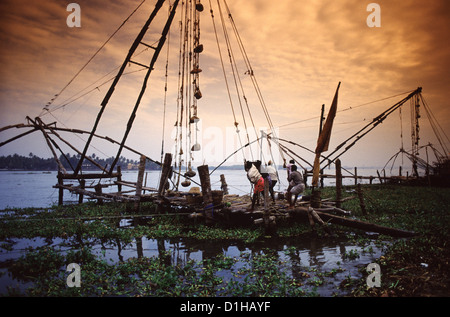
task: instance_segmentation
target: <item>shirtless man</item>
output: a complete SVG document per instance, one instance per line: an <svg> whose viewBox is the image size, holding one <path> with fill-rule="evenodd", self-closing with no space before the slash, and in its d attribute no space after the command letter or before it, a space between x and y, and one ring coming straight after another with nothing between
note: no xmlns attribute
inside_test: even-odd
<svg viewBox="0 0 450 317"><path fill-rule="evenodd" d="M293 208L294 207L297 200L297 196L304 191L305 187L301 173L297 171L297 167L296 165L292 165L290 174L288 178L289 184L289 186L287 195L287 199L289 203L289 208ZM294 195L294 199L292 201L292 195Z"/></svg>

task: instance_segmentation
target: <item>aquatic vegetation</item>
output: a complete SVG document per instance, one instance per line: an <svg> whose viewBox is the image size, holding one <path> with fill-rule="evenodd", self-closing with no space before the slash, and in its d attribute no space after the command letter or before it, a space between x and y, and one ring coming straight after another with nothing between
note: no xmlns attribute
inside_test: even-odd
<svg viewBox="0 0 450 317"><path fill-rule="evenodd" d="M4 254L14 250L14 239L42 237L50 241L57 238L63 241L58 248L49 244L43 247L27 249L20 259L10 262L8 269L15 279L33 284L25 293L10 287L8 295L47 296L290 296L318 296L320 288L339 278L339 292L347 291L356 296L399 296L413 294L433 294L433 288L439 294L445 293L448 287L445 282L450 275L448 239L450 227L450 189L383 185L363 186L368 214L363 216L356 200L345 201L343 208L351 211L357 217L378 224L415 231L417 236L407 239L394 239L381 235L369 235L363 232L333 225L333 240L338 238L354 245L341 253L341 260L328 270L321 270L301 264L298 247L289 246L281 250L262 248L257 252L243 252L237 256L227 256L222 252L198 261L174 262L174 255L162 250L158 256L131 258L114 262L107 258L106 248L95 251L90 246L97 245L119 248L135 245L139 239L187 239L214 244L215 241L235 241L242 245L257 244L263 246L266 242L290 238L308 240L313 238L308 224L292 224L280 222L277 229L278 236L268 240L262 227L228 227L221 225L203 225L185 217L168 215L150 203L142 204L140 211L136 213L128 204L110 203L100 206L93 203L61 206L45 209L34 208L6 210L0 213L0 251ZM375 260L382 267L382 288L368 288L365 282L365 266L361 265L359 277L352 275L343 276L347 264L373 254L375 248L384 250L383 256ZM66 284L66 267L67 263L80 263L83 288L68 288ZM335 190L327 188L322 191L322 198L333 197ZM314 235L314 239L329 239L319 229Z"/></svg>

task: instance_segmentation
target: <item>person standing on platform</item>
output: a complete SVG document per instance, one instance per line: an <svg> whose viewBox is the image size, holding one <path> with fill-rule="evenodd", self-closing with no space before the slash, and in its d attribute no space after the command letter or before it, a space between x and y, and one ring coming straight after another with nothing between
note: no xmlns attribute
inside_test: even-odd
<svg viewBox="0 0 450 317"><path fill-rule="evenodd" d="M297 200L299 194L303 192L305 188L304 182L301 173L297 171L297 166L292 164L291 168L291 172L288 179L289 183L289 189L287 195L287 199L289 203L289 208L293 208L294 207ZM292 199L292 195L294 195L294 199Z"/></svg>
<svg viewBox="0 0 450 317"><path fill-rule="evenodd" d="M274 191L273 189L278 181L278 178L276 170L272 165L272 161L270 160L266 169L266 170L268 174L269 186L269 191L272 199L274 203L275 201Z"/></svg>

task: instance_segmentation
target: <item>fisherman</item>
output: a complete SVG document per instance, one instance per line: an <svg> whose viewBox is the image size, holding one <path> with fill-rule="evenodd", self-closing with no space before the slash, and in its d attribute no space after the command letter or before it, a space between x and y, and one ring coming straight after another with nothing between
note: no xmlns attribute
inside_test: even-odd
<svg viewBox="0 0 450 317"><path fill-rule="evenodd" d="M283 168L286 168L287 170L287 177L289 180L289 176L291 172L291 168L295 163L295 162L292 158L287 165L286 160L284 157L284 161Z"/></svg>
<svg viewBox="0 0 450 317"><path fill-rule="evenodd" d="M268 172L268 176L267 178L269 182L269 191L272 199L275 204L275 200L273 188L274 188L278 180L278 178L276 170L272 165L272 161L270 159L266 168L267 174Z"/></svg>
<svg viewBox="0 0 450 317"><path fill-rule="evenodd" d="M303 192L305 188L305 187L301 173L297 171L297 167L296 165L292 165L291 167L291 171L288 179L289 183L289 186L287 195L287 199L289 203L289 208L293 208L295 205L299 194ZM294 199L292 201L292 195L294 195Z"/></svg>
<svg viewBox="0 0 450 317"><path fill-rule="evenodd" d="M283 168L286 168L287 170L287 175L288 185L289 183L289 177L291 172L291 168L295 163L295 162L292 158L287 165L286 160L284 157L284 161ZM288 187L286 191L286 198L288 201L289 203L289 194L292 187L289 184Z"/></svg>
<svg viewBox="0 0 450 317"><path fill-rule="evenodd" d="M260 194L260 193L264 192L264 179L258 170L252 162L245 162L245 169L247 172L247 177L249 180L254 186L254 190L252 200L252 205L250 211L253 211L257 199Z"/></svg>

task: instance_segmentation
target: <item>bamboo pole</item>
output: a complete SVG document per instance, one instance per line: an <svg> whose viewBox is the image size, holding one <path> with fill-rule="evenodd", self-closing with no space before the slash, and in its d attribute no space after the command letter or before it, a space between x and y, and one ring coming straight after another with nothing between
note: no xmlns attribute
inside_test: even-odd
<svg viewBox="0 0 450 317"><path fill-rule="evenodd" d="M79 198L78 203L81 204L83 203L84 195L82 191L79 194ZM83 179L81 179L80 182L80 189L83 190L85 189L85 185L86 181Z"/></svg>
<svg viewBox="0 0 450 317"><path fill-rule="evenodd" d="M60 170L58 170L58 174L57 176L59 188L58 203L59 206L62 206L63 204L63 187L61 186L65 185L63 183L63 179L62 175L63 175Z"/></svg>
<svg viewBox="0 0 450 317"><path fill-rule="evenodd" d="M122 179L122 175L121 166L119 166L121 165L117 166L117 189L119 193L122 191L122 183L121 185Z"/></svg>
<svg viewBox="0 0 450 317"><path fill-rule="evenodd" d="M159 187L158 192L158 196L163 196L165 191L166 185L168 181L170 172L171 172L172 168L171 169L172 159L172 154L170 153L166 153L165 155L164 162L161 175Z"/></svg>
<svg viewBox="0 0 450 317"><path fill-rule="evenodd" d="M229 191L228 193L228 186L225 179L225 175L223 174L221 174L220 177L221 185L221 189L224 193L224 195L228 195Z"/></svg>
<svg viewBox="0 0 450 317"><path fill-rule="evenodd" d="M371 232L375 232L388 235L395 237L411 237L416 234L413 232L400 229L392 228L387 227L362 221L354 219L345 218L343 217L320 212L316 210L317 215L324 221L328 223L332 223L340 225L363 230ZM291 212L305 215L309 214L308 207L298 207L289 211Z"/></svg>
<svg viewBox="0 0 450 317"><path fill-rule="evenodd" d="M175 15L179 0L175 0L175 1L171 7L170 13L162 32L161 38L159 39L158 44L153 55L142 85L141 90L137 99L134 107L128 121L126 130L121 143L118 151L112 164L111 165L110 172L111 174L117 161L123 149L129 133L135 119L136 115L138 109L147 87L147 83L151 73L154 68L156 62L165 42L171 26L173 19Z"/></svg>
<svg viewBox="0 0 450 317"><path fill-rule="evenodd" d="M361 212L362 210L363 215L367 215L366 207L365 204L363 196L361 184L358 184L357 187L357 192L360 204Z"/></svg>
<svg viewBox="0 0 450 317"><path fill-rule="evenodd" d="M108 103L116 87L132 56L142 41L145 35L148 30L149 26L155 17L160 8L163 6L164 0L159 0L156 4L154 9L133 43L120 69L104 98L101 104L101 107L95 122L88 139L83 150L80 160L74 172L75 176L79 173L86 154L99 123L106 106Z"/></svg>
<svg viewBox="0 0 450 317"><path fill-rule="evenodd" d="M342 192L342 178L341 163L340 159L337 159L335 163L336 173L336 206L337 208L341 208Z"/></svg>
<svg viewBox="0 0 450 317"><path fill-rule="evenodd" d="M378 170L377 169L377 174L381 185L382 183L383 185L383 181L381 176Z"/></svg>
<svg viewBox="0 0 450 317"><path fill-rule="evenodd" d="M135 202L134 207L135 210L138 210L140 206L140 198L142 193L143 180L144 172L145 172L146 158L145 156L141 156L140 159L139 167L138 172L138 176L136 186L136 190L135 194L139 199Z"/></svg>
<svg viewBox="0 0 450 317"><path fill-rule="evenodd" d="M206 222L207 224L212 222L213 216L213 203L210 180L209 169L208 165L197 166L198 173L200 180L202 193L203 197L204 207L204 211Z"/></svg>
<svg viewBox="0 0 450 317"><path fill-rule="evenodd" d="M53 141L45 130L42 124L39 124L43 122L39 119L39 122L38 120L34 121L30 118L27 115L27 119L33 123L35 127L41 131L45 139L47 144L53 155L53 156L59 167L59 169L62 173L67 174L67 172L65 168L59 159L52 145L52 142L55 146L57 144Z"/></svg>

